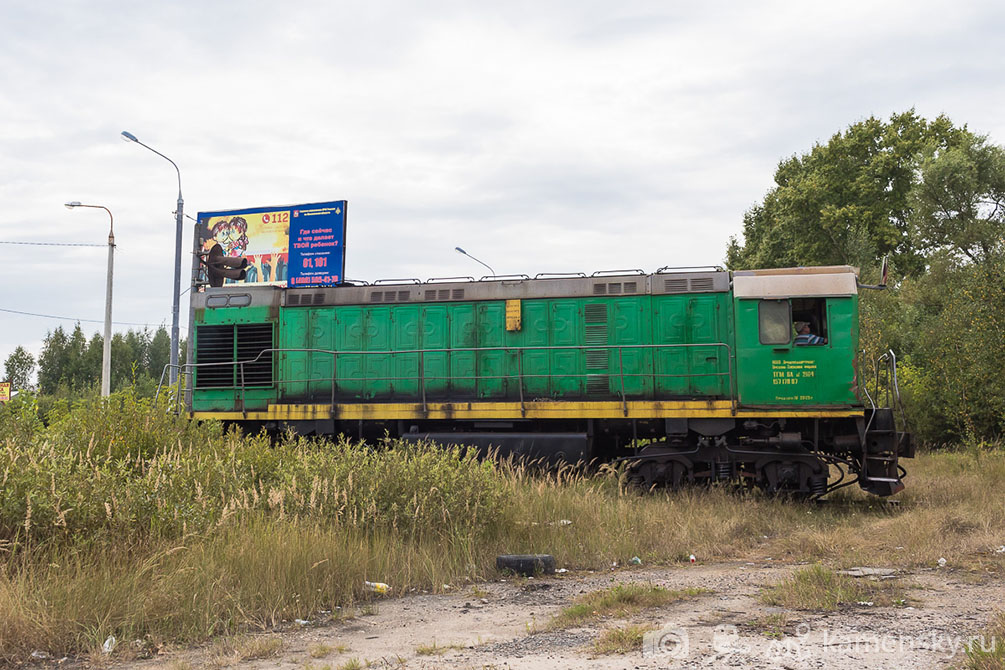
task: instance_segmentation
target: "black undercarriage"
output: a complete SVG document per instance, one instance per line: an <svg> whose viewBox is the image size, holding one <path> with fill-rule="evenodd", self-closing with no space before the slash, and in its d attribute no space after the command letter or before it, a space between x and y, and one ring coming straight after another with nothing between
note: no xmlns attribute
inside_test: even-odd
<svg viewBox="0 0 1005 670"><path fill-rule="evenodd" d="M534 459L550 464L614 462L624 464L628 480L641 489L676 488L717 482L738 484L776 494L818 498L840 488L857 483L863 490L878 496L889 496L904 488L899 458L914 456L909 434L897 431L891 409L867 410L864 417L747 419L729 418L675 418L652 420L597 420L416 421L302 421L262 426L272 431L291 427L300 434L343 435L376 441L386 436L449 445L463 445L494 452L501 456Z"/></svg>

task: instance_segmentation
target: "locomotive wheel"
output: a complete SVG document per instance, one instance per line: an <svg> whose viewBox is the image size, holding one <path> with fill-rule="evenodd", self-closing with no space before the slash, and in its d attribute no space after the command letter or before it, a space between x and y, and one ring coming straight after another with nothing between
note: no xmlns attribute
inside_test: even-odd
<svg viewBox="0 0 1005 670"><path fill-rule="evenodd" d="M657 486L659 483L655 475L656 471L656 462L646 460L633 463L628 470L628 483L635 488L645 491L648 491Z"/></svg>
<svg viewBox="0 0 1005 670"><path fill-rule="evenodd" d="M800 458L776 459L765 459L757 463L758 478L756 483L765 493L803 499L822 496L827 493L827 466L812 455Z"/></svg>
<svg viewBox="0 0 1005 670"><path fill-rule="evenodd" d="M642 450L627 470L627 480L629 484L644 491L648 491L654 488L666 487L672 490L679 489L684 482L690 479L691 465L689 461L681 456L675 451L662 445L650 445Z"/></svg>

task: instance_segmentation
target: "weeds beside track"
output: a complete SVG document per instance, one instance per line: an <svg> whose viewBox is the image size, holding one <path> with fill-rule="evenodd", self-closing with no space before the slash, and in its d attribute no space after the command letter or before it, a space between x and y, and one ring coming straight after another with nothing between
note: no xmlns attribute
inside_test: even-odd
<svg viewBox="0 0 1005 670"><path fill-rule="evenodd" d="M56 412L44 426L23 399L0 409L0 608L0 661L23 660L34 648L71 656L95 649L109 635L153 646L275 626L283 621L329 617L367 597L363 580L387 582L395 594L492 577L497 553L551 552L563 567L599 569L640 556L648 563L684 562L692 552L704 560L759 554L779 559L822 560L832 564L934 565L940 557L969 570L1001 570L1005 557L993 550L1003 543L1005 456L999 452L932 454L909 463L908 487L898 507L846 490L827 504L800 503L718 488L640 495L624 487L616 470L591 473L573 468L543 474L515 463L482 461L459 450L389 441L377 445L287 437L277 443L176 417L126 392Z"/></svg>

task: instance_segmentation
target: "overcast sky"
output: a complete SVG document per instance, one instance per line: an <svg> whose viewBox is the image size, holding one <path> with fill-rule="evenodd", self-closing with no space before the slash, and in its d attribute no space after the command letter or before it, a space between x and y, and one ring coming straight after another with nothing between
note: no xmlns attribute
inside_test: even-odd
<svg viewBox="0 0 1005 670"><path fill-rule="evenodd" d="M452 250L459 245L505 274L721 264L729 236L740 233L743 213L769 190L778 160L807 149L857 120L913 108L928 119L943 113L1000 143L1005 139L1004 6L994 2L595 2L298 2L129 2L114 0L0 1L0 241L105 242L109 221L102 210L64 209L69 199L106 206L115 214L116 252L114 320L131 324L170 325L176 180L172 165L138 145L119 141L123 129L172 158L181 168L185 212L348 199L347 278L366 279L484 275L483 268ZM80 319L103 319L106 249L0 244L0 309L71 317L65 321L0 312L0 357L22 344L37 355L47 331ZM88 336L101 329L101 323L83 323ZM191 228L186 225L184 250L191 250Z"/></svg>

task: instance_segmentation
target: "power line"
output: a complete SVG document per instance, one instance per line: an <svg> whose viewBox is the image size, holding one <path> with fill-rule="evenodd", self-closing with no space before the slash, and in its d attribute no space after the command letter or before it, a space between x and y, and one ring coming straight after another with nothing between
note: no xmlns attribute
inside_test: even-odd
<svg viewBox="0 0 1005 670"><path fill-rule="evenodd" d="M0 241L0 244L19 245L42 246L53 246L76 247L105 247L105 244L87 243L66 243L44 242L11 241Z"/></svg>
<svg viewBox="0 0 1005 670"><path fill-rule="evenodd" d="M52 315L36 313L0 308L0 312L36 317L78 322L101 323L105 322L102 320L69 317ZM152 327L150 323L141 323L113 321L112 324L120 325Z"/></svg>

